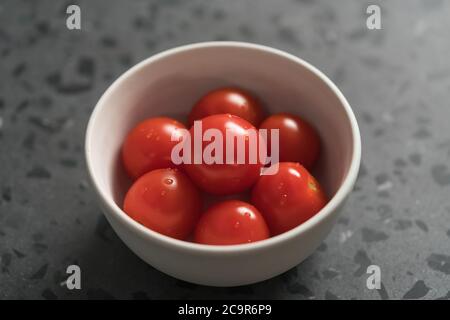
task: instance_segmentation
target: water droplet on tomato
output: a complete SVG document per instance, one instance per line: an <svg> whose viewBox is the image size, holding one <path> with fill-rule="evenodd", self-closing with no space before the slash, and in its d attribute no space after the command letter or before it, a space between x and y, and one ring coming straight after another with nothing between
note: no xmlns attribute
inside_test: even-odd
<svg viewBox="0 0 450 320"><path fill-rule="evenodd" d="M285 205L287 200L288 195L286 194L282 194L280 201L280 205Z"/></svg>

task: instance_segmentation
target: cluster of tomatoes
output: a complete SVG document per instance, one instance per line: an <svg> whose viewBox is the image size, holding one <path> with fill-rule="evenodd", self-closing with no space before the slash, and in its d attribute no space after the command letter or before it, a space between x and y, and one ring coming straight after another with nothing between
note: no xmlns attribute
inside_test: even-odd
<svg viewBox="0 0 450 320"><path fill-rule="evenodd" d="M148 228L173 238L213 245L230 245L259 241L287 231L299 225L317 213L326 203L326 197L319 184L309 172L319 156L320 140L314 128L298 116L285 113L271 115L265 118L259 101L249 93L236 88L222 88L208 93L195 104L188 118L189 132L185 125L173 119L165 117L150 118L140 123L129 132L122 147L122 159L125 170L134 182L125 196L123 209L132 218ZM235 136L244 135L245 144L249 144L248 129L279 129L279 164L275 174L261 176L262 162L250 163L247 147L244 163L217 162L213 163L197 162L175 164L172 160L173 151L178 143L176 137L184 131L195 135L193 123L201 119L202 134L213 128L224 135L231 131ZM207 195L216 195L215 200L209 207L204 203ZM208 141L203 141L199 148L208 148ZM269 155L271 143L269 135L267 145ZM198 148L192 141L192 149ZM249 201L236 200L244 198Z"/></svg>

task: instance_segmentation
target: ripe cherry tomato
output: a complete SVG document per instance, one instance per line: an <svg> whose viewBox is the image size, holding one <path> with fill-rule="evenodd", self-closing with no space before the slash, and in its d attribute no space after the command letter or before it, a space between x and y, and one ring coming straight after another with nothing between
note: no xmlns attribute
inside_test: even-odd
<svg viewBox="0 0 450 320"><path fill-rule="evenodd" d="M279 164L278 174L261 176L252 191L252 202L260 211L263 215L273 236L287 231L301 224L310 218L322 209L327 202L326 197L319 184L314 178L301 164L285 162Z"/></svg>
<svg viewBox="0 0 450 320"><path fill-rule="evenodd" d="M279 129L279 162L298 162L310 170L318 157L320 146L320 139L317 133L313 127L299 117L288 113L278 113L270 116L264 120L260 126L260 129ZM270 135L268 135L268 149L270 155Z"/></svg>
<svg viewBox="0 0 450 320"><path fill-rule="evenodd" d="M186 175L176 168L174 169L168 168L166 169L157 169L145 174L135 181L127 193L124 202L123 209L129 216L146 227L165 235L178 239L185 239L193 230L200 215L202 203L199 192Z"/></svg>
<svg viewBox="0 0 450 320"><path fill-rule="evenodd" d="M136 179L145 173L155 169L175 167L171 160L171 153L172 149L177 143L177 141L171 141L172 132L175 132L177 139L181 138L181 133L177 135L176 129L186 129L184 125L173 119L165 117L158 117L145 120L132 129L126 138L122 148L122 159L126 171L131 178Z"/></svg>
<svg viewBox="0 0 450 320"><path fill-rule="evenodd" d="M195 184L203 190L210 193L219 195L234 194L244 191L253 185L259 176L262 165L257 152L256 153L256 161L252 164L250 161L250 142L254 141L258 147L258 136L256 128L244 119L228 114L211 115L201 120L201 134L202 138L206 130L212 129L216 130L222 137L222 144L218 146L222 148L222 156L218 157L221 163L216 162L208 164L204 155L208 145L215 141L208 141L198 142L201 148L196 153L195 142L195 124L190 130L190 134L192 138L192 145L191 149L192 157L190 164L184 164L184 168L186 172ZM245 150L240 151L245 156L244 163L237 163L238 149L240 145L235 138L234 149L234 156L232 163L227 163L227 129L229 134L244 140ZM201 164L194 164L195 153L201 160ZM256 133L252 139L249 129Z"/></svg>
<svg viewBox="0 0 450 320"><path fill-rule="evenodd" d="M227 113L241 117L257 127L263 119L263 111L257 99L253 97L248 93L242 90L234 88L222 88L210 92L200 99L193 108L189 116L189 124L192 125L193 121L201 119L214 114L223 114Z"/></svg>
<svg viewBox="0 0 450 320"><path fill-rule="evenodd" d="M216 245L230 245L248 243L263 240L269 238L269 231L263 217L255 207L243 201L229 200L214 205L203 214L199 221L195 231L195 242L203 244Z"/></svg>

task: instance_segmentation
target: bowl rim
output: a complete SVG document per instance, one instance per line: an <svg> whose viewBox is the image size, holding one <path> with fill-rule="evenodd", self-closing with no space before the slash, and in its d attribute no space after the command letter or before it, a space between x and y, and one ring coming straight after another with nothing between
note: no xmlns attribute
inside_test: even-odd
<svg viewBox="0 0 450 320"><path fill-rule="evenodd" d="M301 234L309 231L318 225L333 213L342 203L352 190L358 175L361 158L361 137L357 121L352 109L344 96L334 83L321 71L306 61L294 55L278 49L263 45L248 42L228 41L210 41L187 44L163 51L153 55L136 64L121 75L106 89L96 104L89 119L85 136L85 159L89 178L96 193L103 203L114 215L120 223L147 240L154 241L163 246L209 254L233 254L251 251L257 251L276 246L283 242L291 240ZM302 224L288 231L273 237L253 243L233 245L206 245L175 239L152 230L140 224L127 215L99 185L90 160L91 151L90 144L93 134L93 127L101 109L105 107L104 101L120 84L128 79L135 73L153 63L169 56L189 51L214 47L250 49L276 55L300 65L311 72L327 85L336 96L343 107L351 127L352 139L352 154L350 167L344 180L335 194L319 212Z"/></svg>

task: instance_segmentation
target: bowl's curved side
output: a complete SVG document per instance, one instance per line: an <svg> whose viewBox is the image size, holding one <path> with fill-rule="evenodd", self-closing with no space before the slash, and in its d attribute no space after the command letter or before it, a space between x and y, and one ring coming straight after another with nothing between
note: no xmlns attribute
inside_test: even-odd
<svg viewBox="0 0 450 320"><path fill-rule="evenodd" d="M314 252L331 230L339 213L340 207L326 218L317 228L308 230L299 238L293 238L264 250L249 251L245 254L209 254L201 251L183 250L176 248L169 249L157 242L150 242L144 237L117 220L116 216L103 206L103 211L107 219L117 234L122 240L136 255L156 269L178 279L201 285L224 287L239 286L256 283L269 279L285 272L299 264Z"/></svg>

